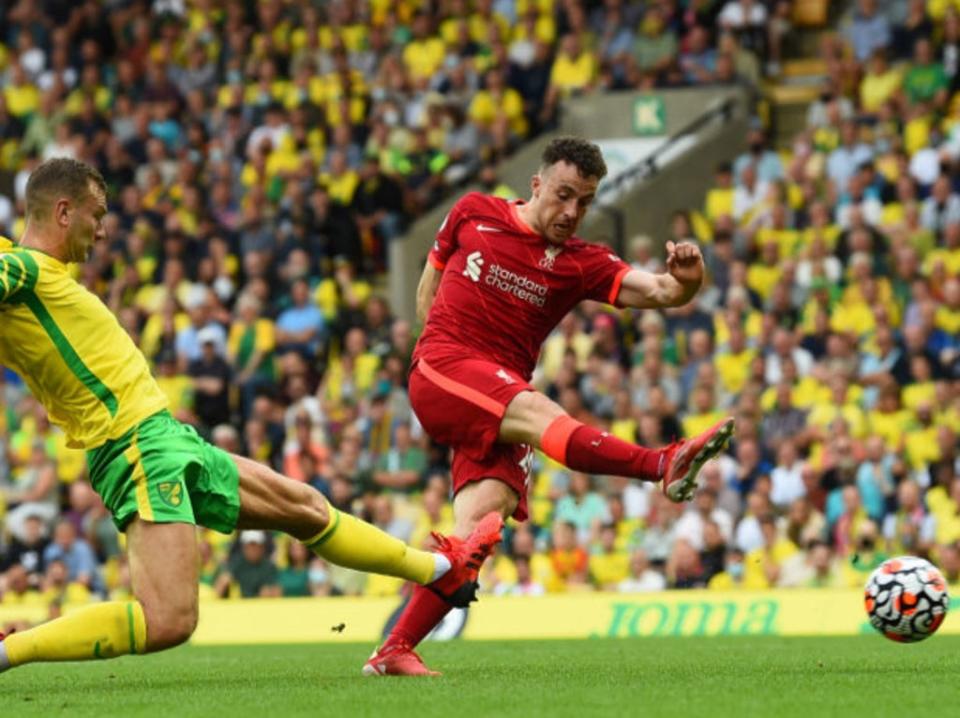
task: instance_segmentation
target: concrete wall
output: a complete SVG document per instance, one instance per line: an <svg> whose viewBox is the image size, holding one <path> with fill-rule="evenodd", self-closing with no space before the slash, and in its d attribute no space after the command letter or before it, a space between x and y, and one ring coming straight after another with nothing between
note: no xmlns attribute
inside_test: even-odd
<svg viewBox="0 0 960 718"><path fill-rule="evenodd" d="M695 119L712 103L727 97L736 98L738 108L732 121L724 126L709 126L699 133L696 148L618 198L614 206L623 211L626 238L641 232L660 238L665 236L671 211L683 207L701 206L704 194L712 180L713 168L719 161L731 159L743 149L746 130L746 93L736 88L695 88L660 92L666 111L666 132L672 135ZM576 134L596 139L633 137L633 103L640 93L617 93L579 98L566 104L559 131L546 134L526 145L501 165L500 178L522 195L526 194L531 176L538 164L543 145L558 134ZM389 299L397 315L412 320L415 316L415 289L433 238L444 217L465 190L450 197L415 222L404 237L391 243L388 249L388 283ZM609 241L614 235L614 228L608 214L595 208L587 216L580 232L587 239Z"/></svg>

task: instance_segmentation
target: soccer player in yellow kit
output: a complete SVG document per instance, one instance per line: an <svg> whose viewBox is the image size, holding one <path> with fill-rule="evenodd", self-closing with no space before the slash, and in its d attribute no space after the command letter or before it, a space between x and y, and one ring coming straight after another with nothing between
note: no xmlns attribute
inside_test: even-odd
<svg viewBox="0 0 960 718"><path fill-rule="evenodd" d="M105 239L102 220L107 211L105 181L95 169L72 159L52 159L37 167L26 188L27 225L18 245L0 237L0 363L18 372L53 420L65 430L70 446L86 449L90 481L125 534L135 600L92 604L26 631L0 637L0 671L30 662L95 659L162 650L186 641L198 620L198 558L196 524L227 533L237 529L274 529L291 534L327 560L353 569L382 573L424 584L464 604L473 597L478 567L499 539L502 520L495 512L466 540L441 537L437 553L420 551L329 505L319 492L251 460L228 454L202 440L193 428L174 420L142 354L104 304L69 276L67 262L84 262L94 243Z"/></svg>

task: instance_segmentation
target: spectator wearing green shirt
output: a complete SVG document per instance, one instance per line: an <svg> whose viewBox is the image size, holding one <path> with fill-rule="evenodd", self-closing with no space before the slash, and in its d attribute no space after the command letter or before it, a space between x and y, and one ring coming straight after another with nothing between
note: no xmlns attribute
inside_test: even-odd
<svg viewBox="0 0 960 718"><path fill-rule="evenodd" d="M920 38L914 45L914 61L904 78L903 87L907 98L911 105L926 104L931 104L933 108L943 108L947 100L948 79L942 64L934 59L931 41L926 38Z"/></svg>
<svg viewBox="0 0 960 718"><path fill-rule="evenodd" d="M421 488L421 477L427 466L427 457L423 450L413 443L409 426L405 424L398 424L395 430L394 446L380 458L373 476L374 483L379 487L402 493L412 493Z"/></svg>
<svg viewBox="0 0 960 718"><path fill-rule="evenodd" d="M241 550L230 558L215 582L215 590L218 596L227 597L230 593L232 584L238 586L242 598L261 597L278 597L282 595L278 579L278 569L267 553L267 538L264 531L256 530L247 530L240 533Z"/></svg>
<svg viewBox="0 0 960 718"><path fill-rule="evenodd" d="M278 571L277 582L284 597L306 597L312 595L309 564L310 554L303 543L296 541L290 541L286 550L287 565Z"/></svg>
<svg viewBox="0 0 960 718"><path fill-rule="evenodd" d="M674 65L678 49L676 37L666 26L660 9L655 6L650 6L643 17L638 34L633 47L633 59L637 70L643 75L663 76Z"/></svg>
<svg viewBox="0 0 960 718"><path fill-rule="evenodd" d="M588 475L578 472L573 472L570 479L569 494L560 498L556 505L555 520L564 523L571 523L576 527L579 540L586 541L593 530L598 532L601 525L609 521L609 514L606 502L600 494L592 490L591 479Z"/></svg>

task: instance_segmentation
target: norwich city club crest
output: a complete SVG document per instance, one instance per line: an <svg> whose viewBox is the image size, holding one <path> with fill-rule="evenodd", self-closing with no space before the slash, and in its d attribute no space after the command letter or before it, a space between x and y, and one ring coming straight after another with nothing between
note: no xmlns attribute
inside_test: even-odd
<svg viewBox="0 0 960 718"><path fill-rule="evenodd" d="M181 504L183 496L183 483L179 482L163 482L158 484L157 489L162 500L168 505L172 507L177 507Z"/></svg>

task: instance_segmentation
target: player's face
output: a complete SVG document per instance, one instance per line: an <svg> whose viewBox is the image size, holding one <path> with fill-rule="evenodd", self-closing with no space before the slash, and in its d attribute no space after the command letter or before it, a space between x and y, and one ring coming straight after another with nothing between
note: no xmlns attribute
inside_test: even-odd
<svg viewBox="0 0 960 718"><path fill-rule="evenodd" d="M566 162L558 162L534 177L532 185L533 199L537 209L536 214L537 229L550 243L561 244L571 237L576 231L591 202L594 198L599 180L595 177L582 177L575 166Z"/></svg>
<svg viewBox="0 0 960 718"><path fill-rule="evenodd" d="M87 196L73 207L67 234L68 261L75 262L83 262L87 260L92 250L94 243L105 238L105 231L103 225L103 219L107 211L106 197L102 190L97 186L91 183L90 191Z"/></svg>

